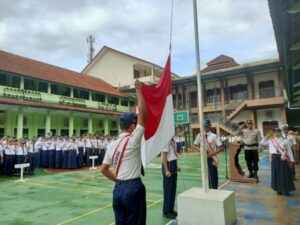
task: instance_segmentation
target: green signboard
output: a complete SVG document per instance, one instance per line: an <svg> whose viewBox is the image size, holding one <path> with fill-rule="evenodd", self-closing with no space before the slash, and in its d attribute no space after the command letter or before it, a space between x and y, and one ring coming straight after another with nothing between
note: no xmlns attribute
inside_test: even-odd
<svg viewBox="0 0 300 225"><path fill-rule="evenodd" d="M175 124L189 124L189 115L188 111L177 111L179 112L174 112L174 118Z"/></svg>

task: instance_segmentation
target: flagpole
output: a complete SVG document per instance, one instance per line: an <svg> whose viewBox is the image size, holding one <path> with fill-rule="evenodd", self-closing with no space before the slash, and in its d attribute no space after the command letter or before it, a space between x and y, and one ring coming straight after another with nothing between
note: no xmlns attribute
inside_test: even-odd
<svg viewBox="0 0 300 225"><path fill-rule="evenodd" d="M203 115L203 103L202 98L203 100L201 79L200 62L200 57L198 29L197 10L197 1L193 0L194 21L195 42L196 56L197 81L198 99L198 111L200 127L201 139L200 149L201 157L201 161L202 181L202 186L205 193L209 191L208 178L208 177L207 154L206 149L204 146L204 136Z"/></svg>

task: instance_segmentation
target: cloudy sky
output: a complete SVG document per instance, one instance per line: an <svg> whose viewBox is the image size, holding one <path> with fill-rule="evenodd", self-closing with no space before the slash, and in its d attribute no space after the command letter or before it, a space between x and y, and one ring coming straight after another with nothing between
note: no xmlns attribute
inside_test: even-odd
<svg viewBox="0 0 300 225"><path fill-rule="evenodd" d="M0 0L0 49L9 52L34 59L80 72L87 65L88 46L86 42L87 35L92 34L95 38L95 49L96 53L105 45L163 66L167 57L170 37L171 0ZM198 15L200 42L201 69L207 62L221 54L232 56L239 64L258 60L278 57L276 46L267 0L198 0ZM172 70L179 75L184 76L195 73L195 58L193 12L193 0L174 0L173 32L172 39Z"/></svg>

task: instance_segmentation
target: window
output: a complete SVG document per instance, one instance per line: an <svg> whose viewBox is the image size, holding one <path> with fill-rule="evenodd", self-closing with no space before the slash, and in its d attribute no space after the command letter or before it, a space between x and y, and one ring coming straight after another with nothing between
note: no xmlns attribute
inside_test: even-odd
<svg viewBox="0 0 300 225"><path fill-rule="evenodd" d="M83 122L83 127L86 128L88 127L88 119L84 119Z"/></svg>
<svg viewBox="0 0 300 225"><path fill-rule="evenodd" d="M134 70L134 79L140 78L140 71L139 71L135 69Z"/></svg>
<svg viewBox="0 0 300 225"><path fill-rule="evenodd" d="M98 128L103 128L104 125L103 120L99 120L98 126L100 127Z"/></svg>
<svg viewBox="0 0 300 225"><path fill-rule="evenodd" d="M220 88L212 88L214 89L210 89L206 90L206 94L207 102L209 103L213 103L220 102Z"/></svg>
<svg viewBox="0 0 300 225"><path fill-rule="evenodd" d="M128 100L126 99L121 99L121 105L124 106L128 106Z"/></svg>
<svg viewBox="0 0 300 225"><path fill-rule="evenodd" d="M0 74L0 85L5 86L7 86L7 81L6 83L7 79L7 75L5 74Z"/></svg>
<svg viewBox="0 0 300 225"><path fill-rule="evenodd" d="M117 122L115 121L111 121L111 128L117 128Z"/></svg>
<svg viewBox="0 0 300 225"><path fill-rule="evenodd" d="M35 90L35 81L32 79L26 79L25 77L24 82L24 89L29 90Z"/></svg>
<svg viewBox="0 0 300 225"><path fill-rule="evenodd" d="M192 108L197 107L197 92L193 91L195 92L190 92L190 107Z"/></svg>
<svg viewBox="0 0 300 225"><path fill-rule="evenodd" d="M103 94L97 93L93 93L92 96L92 100L94 101L101 102L105 102L105 95Z"/></svg>
<svg viewBox="0 0 300 225"><path fill-rule="evenodd" d="M248 98L247 91L247 85L245 84L241 84L234 86L230 86L229 89L230 96L230 100L244 100Z"/></svg>
<svg viewBox="0 0 300 225"><path fill-rule="evenodd" d="M89 100L89 92L84 90L76 89L74 89L74 98L79 98Z"/></svg>
<svg viewBox="0 0 300 225"><path fill-rule="evenodd" d="M48 91L48 84L45 82L39 81L38 84L38 91L41 92L47 93Z"/></svg>
<svg viewBox="0 0 300 225"><path fill-rule="evenodd" d="M129 104L130 102L130 106L135 106L136 105L135 100L130 100Z"/></svg>
<svg viewBox="0 0 300 225"><path fill-rule="evenodd" d="M63 121L63 127L69 127L69 118L64 118Z"/></svg>
<svg viewBox="0 0 300 225"><path fill-rule="evenodd" d="M12 79L12 85L11 86L16 88L20 88L20 77L13 76Z"/></svg>
<svg viewBox="0 0 300 225"><path fill-rule="evenodd" d="M269 80L267 81L263 81L259 82L259 94L260 98L264 98L275 97L275 93L274 82L273 80Z"/></svg>
<svg viewBox="0 0 300 225"><path fill-rule="evenodd" d="M68 87L61 85L51 84L51 93L53 94L65 96L69 97L71 92L71 91L70 87Z"/></svg>
<svg viewBox="0 0 300 225"><path fill-rule="evenodd" d="M114 96L109 96L108 99L108 103L114 104L118 105L119 103L119 98Z"/></svg>

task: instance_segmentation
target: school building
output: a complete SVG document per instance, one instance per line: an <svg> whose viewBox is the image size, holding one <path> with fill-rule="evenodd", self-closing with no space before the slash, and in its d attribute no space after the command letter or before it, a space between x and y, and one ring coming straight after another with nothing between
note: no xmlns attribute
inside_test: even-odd
<svg viewBox="0 0 300 225"><path fill-rule="evenodd" d="M120 91L101 79L48 64L2 51L0 51L0 136L8 135L20 138L24 136L31 138L44 135L52 131L52 135L61 136L81 135L85 133L100 133L106 135L116 135L119 131L119 116L135 105L135 99Z"/></svg>
<svg viewBox="0 0 300 225"><path fill-rule="evenodd" d="M254 122L254 126L264 134L275 127L287 122L282 74L281 68L278 60L265 60L239 65L233 58L223 55L221 55L207 63L207 65L201 72L203 100L203 106L204 118L210 119L213 127L219 135L234 134L239 122L245 121L251 118ZM173 80L173 102L175 110L180 111L188 111L190 118L190 129L194 137L199 132L197 82L196 75L188 77L184 77Z"/></svg>

